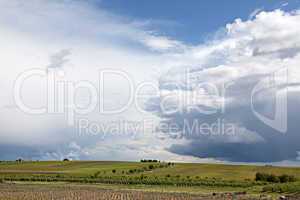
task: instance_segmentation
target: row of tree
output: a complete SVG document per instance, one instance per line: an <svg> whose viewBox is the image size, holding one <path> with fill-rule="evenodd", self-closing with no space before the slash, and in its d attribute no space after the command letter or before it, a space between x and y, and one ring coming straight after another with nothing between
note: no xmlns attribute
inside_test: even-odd
<svg viewBox="0 0 300 200"><path fill-rule="evenodd" d="M145 159L141 159L143 160L140 160L140 162L145 163L158 163L161 161L157 160L153 160L149 159L150 160Z"/></svg>
<svg viewBox="0 0 300 200"><path fill-rule="evenodd" d="M276 183L281 183L294 182L296 181L296 177L295 176L283 174L284 175L277 176L273 174L261 173L260 172L256 173L255 181L256 179L256 181L260 181Z"/></svg>

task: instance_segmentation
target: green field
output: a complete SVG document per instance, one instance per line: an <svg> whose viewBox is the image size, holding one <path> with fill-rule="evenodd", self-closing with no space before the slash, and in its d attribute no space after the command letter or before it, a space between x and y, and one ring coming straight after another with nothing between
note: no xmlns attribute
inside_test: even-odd
<svg viewBox="0 0 300 200"><path fill-rule="evenodd" d="M169 175L174 176L180 175L181 177L200 178L213 178L227 180L234 180L241 181L254 179L257 172L264 172L277 175L284 174L289 174L300 178L300 168L292 167L257 166L241 165L202 164L188 163L177 163L173 166L164 168L159 168L152 170L146 170L140 173L126 174L125 173L132 169L143 169L144 167L148 168L149 165L157 165L154 163L124 162L96 161L71 161L67 162L55 161L49 161L45 162L24 162L20 163L14 162L0 162L0 177L18 175L55 175L62 174L62 175L79 177L90 176L98 172L101 174L112 176L121 176L125 174L127 176L134 176L141 174L162 177ZM113 169L117 171L114 174L112 171Z"/></svg>
<svg viewBox="0 0 300 200"><path fill-rule="evenodd" d="M112 189L112 188L148 191L171 192L196 193L228 192L240 192L245 191L249 194L257 195L263 193L270 195L284 193L297 193L300 189L300 185L298 181L300 178L300 168L292 167L259 166L239 165L204 164L186 163L162 163L120 162L98 161L48 161L46 162L0 162L0 180L2 184L13 183L31 184L36 185L47 184L51 185L55 184L62 185L68 184L87 185L97 187ZM277 175L279 176L284 174L293 176L298 180L292 183L274 183L259 181L255 181L255 176L257 172Z"/></svg>

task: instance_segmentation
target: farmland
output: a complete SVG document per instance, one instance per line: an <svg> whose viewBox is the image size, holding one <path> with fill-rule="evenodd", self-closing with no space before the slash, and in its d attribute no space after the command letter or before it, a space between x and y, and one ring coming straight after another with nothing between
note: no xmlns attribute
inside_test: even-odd
<svg viewBox="0 0 300 200"><path fill-rule="evenodd" d="M75 196L79 199L83 199L88 195L96 196L98 200L99 194L104 199L114 199L106 195L113 195L117 199L171 199L207 199L206 195L210 195L212 199L219 199L228 193L232 194L244 194L245 198L249 196L254 197L264 195L272 197L284 194L294 194L300 191L300 185L298 181L300 178L300 168L292 167L257 166L241 165L198 164L184 163L173 163L127 162L89 161L69 161L23 162L0 162L0 200L5 199L21 199L16 197L18 195L22 196L31 195L37 197L41 195L45 197L39 199L58 199L62 196ZM296 178L292 183L287 183L260 181L255 180L257 172L262 173L271 174L279 177L284 174Z"/></svg>
<svg viewBox="0 0 300 200"><path fill-rule="evenodd" d="M237 197L240 199L246 199L244 200L255 199L248 196L236 194L226 193L222 193L214 195L208 194L195 194L175 192L176 193L156 191L154 189L153 191L122 189L102 188L105 186L94 186L72 185L56 185L58 184L53 185L39 184L34 185L28 184L25 185L21 184L11 184L9 185L5 184L1 185L0 192L0 200L51 200L55 199L76 200L144 200L196 200L219 199L229 199L233 197Z"/></svg>

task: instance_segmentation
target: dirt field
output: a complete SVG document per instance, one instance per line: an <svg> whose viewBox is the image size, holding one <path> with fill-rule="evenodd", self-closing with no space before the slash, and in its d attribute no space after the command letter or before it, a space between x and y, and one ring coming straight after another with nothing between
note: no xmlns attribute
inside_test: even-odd
<svg viewBox="0 0 300 200"><path fill-rule="evenodd" d="M245 195L232 194L228 193L217 194L197 195L179 194L181 193L158 193L137 191L123 190L125 191L113 190L99 189L91 187L71 186L59 187L46 185L30 185L8 184L0 184L0 200L210 200L217 199L215 200L236 199L242 199L246 200L255 199L261 199L259 198L251 198ZM269 198L263 198L266 199L271 199Z"/></svg>

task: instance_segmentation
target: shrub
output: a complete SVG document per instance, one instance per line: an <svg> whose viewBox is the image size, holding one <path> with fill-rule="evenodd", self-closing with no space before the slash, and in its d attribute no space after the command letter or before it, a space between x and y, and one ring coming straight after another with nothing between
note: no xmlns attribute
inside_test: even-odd
<svg viewBox="0 0 300 200"><path fill-rule="evenodd" d="M267 179L268 175L264 173L257 172L256 175L255 180L258 181L267 181Z"/></svg>
<svg viewBox="0 0 300 200"><path fill-rule="evenodd" d="M277 176L273 174L262 173L258 172L259 173L256 173L255 181L262 181L276 183L280 183L295 182L296 180L297 179L293 176L283 174L285 175L283 175Z"/></svg>
<svg viewBox="0 0 300 200"><path fill-rule="evenodd" d="M294 182L296 181L296 178L293 176L288 175L284 174L280 176L279 177L281 183Z"/></svg>
<svg viewBox="0 0 300 200"><path fill-rule="evenodd" d="M286 193L295 193L300 191L300 187L299 183L295 182L296 183L286 183L270 185L264 187L262 191L265 192L269 192Z"/></svg>
<svg viewBox="0 0 300 200"><path fill-rule="evenodd" d="M277 183L281 182L280 181L279 177L278 177L273 174L269 175L268 174L267 181L268 182Z"/></svg>
<svg viewBox="0 0 300 200"><path fill-rule="evenodd" d="M100 172L101 171L99 171L95 173L94 176L96 178L99 176Z"/></svg>
<svg viewBox="0 0 300 200"><path fill-rule="evenodd" d="M148 169L149 168L151 170L155 169L154 168L154 166L153 165L149 165Z"/></svg>

